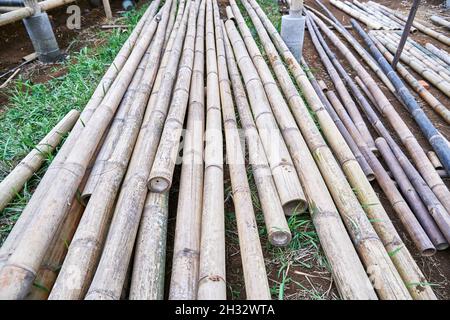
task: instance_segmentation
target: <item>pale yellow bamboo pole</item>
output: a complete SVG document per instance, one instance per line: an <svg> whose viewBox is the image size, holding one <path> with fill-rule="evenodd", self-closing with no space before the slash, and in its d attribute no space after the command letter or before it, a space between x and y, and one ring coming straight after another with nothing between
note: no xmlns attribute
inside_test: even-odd
<svg viewBox="0 0 450 320"><path fill-rule="evenodd" d="M436 169L443 169L443 165L442 164L437 156L437 154L433 151L429 151L428 150L427 155L430 161Z"/></svg>
<svg viewBox="0 0 450 320"><path fill-rule="evenodd" d="M167 114L170 102L170 97L174 84L187 28L188 34L192 34L192 28L195 33L195 6L188 2L168 63L157 99L154 106L147 107L151 114L148 118L148 122L143 122L125 178L117 202L114 214L100 261L86 297L87 300L110 299L119 299L126 273L130 260L147 192L146 183L156 151L163 127L164 121Z"/></svg>
<svg viewBox="0 0 450 320"><path fill-rule="evenodd" d="M330 3L341 10L354 18L359 20L365 24L368 28L373 29L383 29L383 26L379 23L369 18L367 17L369 16L364 15L340 1L336 0L330 0Z"/></svg>
<svg viewBox="0 0 450 320"><path fill-rule="evenodd" d="M338 37L328 29L323 22L315 18L316 23L338 49L343 54L354 70L367 85L370 91L377 101L380 110L396 132L399 137L411 156L417 168L427 183L439 199L448 212L450 208L450 192L434 168L429 161L424 151L408 127L384 94L370 75ZM315 16L311 13L313 17Z"/></svg>
<svg viewBox="0 0 450 320"><path fill-rule="evenodd" d="M438 48L432 44L430 43L426 43L425 48L435 55L444 62L448 65L450 66L450 55L444 50Z"/></svg>
<svg viewBox="0 0 450 320"><path fill-rule="evenodd" d="M0 269L15 249L19 239L24 233L25 229L36 212L43 198L47 195L49 186L51 186L60 168L63 164L95 110L100 104L118 74L125 64L133 49L143 28L150 23L158 7L160 0L154 0L146 11L124 44L101 80L81 114L77 122L63 145L51 163L40 183L18 220L0 249Z"/></svg>
<svg viewBox="0 0 450 320"><path fill-rule="evenodd" d="M195 300L197 296L199 265L203 183L204 128L205 100L204 70L205 66L204 52L204 26L206 1L203 1L197 23L202 23L203 27L199 27L196 39L195 53L187 122L181 172L173 253L172 268L170 284L169 299L174 300Z"/></svg>
<svg viewBox="0 0 450 320"><path fill-rule="evenodd" d="M26 233L20 240L15 251L9 258L6 264L0 272L1 283L6 285L0 291L0 297L7 299L17 299L25 296L38 268L53 237L69 208L69 200L74 196L88 165L90 160L124 93L131 80L132 76L152 38L158 24L158 19L154 19L143 34L127 62L116 79L114 91L107 96L93 114L91 120L83 130L48 192L47 196L42 201L34 219L30 222L30 226Z"/></svg>
<svg viewBox="0 0 450 320"><path fill-rule="evenodd" d="M284 138L289 139L288 145L297 145L293 159L301 178L307 194L311 213L320 240L331 267L339 291L343 299L377 299L376 295L353 246L326 186L316 165L301 135L297 134L293 140L287 134ZM243 77L246 84L257 84L252 88L246 88L252 104L252 96L257 90L264 93L264 88L243 41L231 20L226 22L226 28ZM285 116L289 115L291 111L281 110L278 105L272 110ZM265 104L270 112L270 107L267 97L263 96ZM295 121L291 120L294 124L289 128L296 128ZM291 151L295 150L291 146Z"/></svg>
<svg viewBox="0 0 450 320"><path fill-rule="evenodd" d="M264 146L258 133L257 127L252 117L251 110L237 64L235 60L231 45L228 38L223 25L223 32L226 50L228 71L231 79L235 101L238 109L240 122L244 131L248 147L249 161L252 167L252 170L262 210L266 221L276 221L273 223L266 223L266 228L270 239L282 230L279 224L284 223L282 219L280 223L273 219L277 217L283 218L283 210L277 187L276 175L272 172L264 150Z"/></svg>
<svg viewBox="0 0 450 320"><path fill-rule="evenodd" d="M245 286L246 298L252 300L271 299L270 291L264 259L258 232L258 228L252 203L251 192L247 178L247 174L245 164L245 159L241 143L234 111L234 107L227 67L223 35L222 22L219 16L219 9L215 0L214 2L214 15L216 38L218 71L222 108L223 122L225 131L227 160L229 168L233 195L233 200L236 214L236 218Z"/></svg>
<svg viewBox="0 0 450 320"><path fill-rule="evenodd" d="M131 300L162 300L164 297L164 283L167 227L168 209L168 192L160 193L149 192L146 199L138 234L136 241L135 253L129 298Z"/></svg>
<svg viewBox="0 0 450 320"><path fill-rule="evenodd" d="M69 248L69 252L63 265L57 281L50 295L50 299L79 299L83 298L92 278L111 218L113 211L113 206L130 158L134 144L136 140L152 85L158 66L159 58L164 39L165 30L164 25L156 32L155 40L142 60L133 80L138 79L140 84L136 89L136 93L128 112L121 122L120 136L115 138L116 142L114 149L107 160L92 196L93 201L89 203L75 235L73 243ZM72 273L74 269L78 270L78 275L75 279ZM89 246L85 245L91 242Z"/></svg>
<svg viewBox="0 0 450 320"><path fill-rule="evenodd" d="M226 281L225 248L224 195L223 164L223 150L221 108L215 38L212 0L207 0L206 6L206 111L205 150L205 164L201 234L199 275L197 299L202 300L226 300Z"/></svg>
<svg viewBox="0 0 450 320"><path fill-rule="evenodd" d="M284 93L289 99L289 103L293 114L298 123L311 151L316 157L316 162L335 202L357 250L368 271L376 265L380 270L377 277L378 283L374 287L381 299L412 299L408 291L384 247L380 239L377 235L358 200L352 188L361 180L367 183L357 185L367 188L356 192L366 192L369 182L350 149L330 116L322 105L318 108L311 106L319 121L323 133L340 163L336 161L331 150L327 145L299 94L292 80L268 34L256 13L247 1L243 0L242 2L247 10L260 38L266 53L270 57L269 61ZM245 22L234 0L230 0L233 10L241 29L246 36L245 40L249 39L250 30L245 26ZM253 60L259 71L266 70L265 75L270 73L269 67L263 68L265 64L264 59L259 59L260 62L255 62L258 52L255 52ZM347 181L344 173L354 181L353 187ZM275 81L272 76L266 78L265 85L266 89L268 81ZM309 28L310 33L315 32ZM286 113L290 110L286 107ZM278 103L277 107L281 108Z"/></svg>
<svg viewBox="0 0 450 320"><path fill-rule="evenodd" d="M77 110L71 110L30 152L0 183L0 211L4 209L7 205L20 191L24 185L41 166L45 161L47 156L50 155L66 134L72 129L80 114Z"/></svg>
<svg viewBox="0 0 450 320"><path fill-rule="evenodd" d="M109 0L102 0L103 8L104 6L105 15L108 20L111 20L113 18L112 13L112 12Z"/></svg>

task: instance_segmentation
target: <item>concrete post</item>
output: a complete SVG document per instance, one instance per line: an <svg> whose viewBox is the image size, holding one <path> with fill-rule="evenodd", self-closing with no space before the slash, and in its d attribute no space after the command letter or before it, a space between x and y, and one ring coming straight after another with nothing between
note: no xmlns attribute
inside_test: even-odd
<svg viewBox="0 0 450 320"><path fill-rule="evenodd" d="M61 54L50 22L48 16L45 12L41 12L40 7L36 0L25 0L24 2L26 6L31 7L35 13L31 16L23 19L23 22L40 61L46 63L55 62L61 58Z"/></svg>
<svg viewBox="0 0 450 320"><path fill-rule="evenodd" d="M306 17L302 15L303 7L303 0L291 0L289 14L282 17L281 28L281 36L292 53L299 63L301 59L304 37Z"/></svg>

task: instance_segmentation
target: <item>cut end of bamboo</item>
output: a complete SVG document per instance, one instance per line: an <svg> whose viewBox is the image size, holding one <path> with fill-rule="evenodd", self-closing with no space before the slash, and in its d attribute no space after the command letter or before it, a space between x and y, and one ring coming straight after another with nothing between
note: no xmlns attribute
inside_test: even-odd
<svg viewBox="0 0 450 320"><path fill-rule="evenodd" d="M290 216L303 213L308 209L308 204L306 200L303 200L299 199L301 200L296 200L290 201L284 204L283 205L283 210L286 216Z"/></svg>
<svg viewBox="0 0 450 320"><path fill-rule="evenodd" d="M170 180L166 179L162 177L156 177L149 180L148 185L149 190L153 192L161 193L169 190L171 184Z"/></svg>
<svg viewBox="0 0 450 320"><path fill-rule="evenodd" d="M268 237L271 244L275 246L282 247L286 246L290 243L292 236L291 238L291 234L289 231L281 230L278 230L270 232L269 233Z"/></svg>
<svg viewBox="0 0 450 320"><path fill-rule="evenodd" d="M435 247L431 247L429 248L424 248L426 249L422 250L421 255L426 257L431 256L432 256L436 253L436 249ZM448 248L448 245L447 246Z"/></svg>

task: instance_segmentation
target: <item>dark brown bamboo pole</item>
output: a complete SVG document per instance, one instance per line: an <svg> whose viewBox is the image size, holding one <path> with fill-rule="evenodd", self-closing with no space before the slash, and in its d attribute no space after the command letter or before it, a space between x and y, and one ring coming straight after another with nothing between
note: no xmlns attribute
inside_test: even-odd
<svg viewBox="0 0 450 320"><path fill-rule="evenodd" d="M225 53L222 24L219 15L219 9L216 2L214 2L214 18L216 35L217 57L223 121L225 132L227 162L229 167L238 232L245 286L246 298L249 300L270 300L271 296L264 259L259 236L258 229L252 203L251 192L247 178L247 173L245 165L245 158L241 144L235 114L230 82L228 75L227 60Z"/></svg>
<svg viewBox="0 0 450 320"><path fill-rule="evenodd" d="M373 79L345 45L329 30L326 27L319 19L315 18L316 23L338 49L345 57L355 71L367 85L371 93L377 100L380 109L395 131L410 154L420 173L447 210L450 208L450 192L427 158L425 153L408 127Z"/></svg>
<svg viewBox="0 0 450 320"><path fill-rule="evenodd" d="M368 164L366 160L360 151L357 145L350 134L345 126L339 118L329 111L333 108L324 93L329 90L327 86L324 81L318 81L313 77L309 77L310 80L313 87L327 111L341 133L355 157L364 173L369 181L375 180L375 177L373 171ZM301 60L302 64L308 68L305 61Z"/></svg>
<svg viewBox="0 0 450 320"><path fill-rule="evenodd" d="M76 110L70 110L56 125L28 154L0 183L0 211L4 209L13 198L18 194L25 184L42 165L46 159L58 145L66 134L71 130L79 117L80 113Z"/></svg>
<svg viewBox="0 0 450 320"><path fill-rule="evenodd" d="M168 111L171 93L174 85L177 69L187 28L190 36L195 32L196 7L188 1L183 18L174 43L158 96L155 105L147 107L151 113L147 122L143 122L121 191L118 198L114 214L100 261L98 267L86 296L87 300L106 299L119 299L126 273L129 264L134 243L147 192L145 182L148 177L163 127L164 121ZM186 52L183 52L182 62Z"/></svg>
<svg viewBox="0 0 450 320"><path fill-rule="evenodd" d="M316 2L326 13L332 20L331 23L336 29L347 41L349 43L372 70L372 71L376 73L379 78L386 86L390 91L394 93L395 89L392 84L388 78L377 64L375 60L371 56L359 43L344 27L339 21L325 5L320 1L316 0Z"/></svg>
<svg viewBox="0 0 450 320"><path fill-rule="evenodd" d="M99 255L102 248L114 208L114 204L132 152L140 128L150 92L159 63L159 59L165 35L164 21L162 27L158 29L154 41L141 62L140 69L138 69L133 80L138 79L139 84L124 119L123 118L119 136L112 140L117 140L98 180L92 196L93 201L89 203L75 235L73 243L69 248L69 252L63 265L54 288L51 293L50 299L82 299L85 295L98 262ZM74 279L72 273L74 269L78 269L78 277ZM168 9L164 11L165 15Z"/></svg>
<svg viewBox="0 0 450 320"><path fill-rule="evenodd" d="M199 300L226 300L225 235L224 208L223 161L223 152L221 108L218 73L213 14L213 0L206 0L206 101L205 160L201 235L199 276L197 296Z"/></svg>
<svg viewBox="0 0 450 320"><path fill-rule="evenodd" d="M319 233L319 238L334 272L334 277L338 283L338 287L342 297L346 299L360 299L364 297L366 299L376 299L376 296L371 286L367 281L367 277L352 247L351 242L338 215L332 199L311 154L308 149L301 135L297 133L292 140L289 135L285 135L285 138L290 140L288 144L300 146L295 149L291 147L291 151L295 151L294 160L308 196L312 213L313 220ZM246 49L243 41L240 37L232 21L227 21L226 26L242 75L247 85L256 83L263 93L263 85L259 78L258 74ZM278 112L286 116L290 116L290 111L278 109L283 100L279 102L273 110L273 112ZM334 250L338 250L340 255L346 254L347 259L336 259ZM323 228L333 228L332 236L332 240ZM297 132L299 132L294 120L290 119L293 123L289 128L297 128ZM267 98L265 98L268 109L270 113L270 106ZM237 13L233 7L233 12L238 20ZM256 89L246 89L250 96L251 91ZM321 223L325 223L323 219L328 219L326 226ZM333 241L333 246L330 246L329 241ZM336 231L342 229L342 233ZM327 211L327 215L322 214Z"/></svg>
<svg viewBox="0 0 450 320"><path fill-rule="evenodd" d="M202 199L203 189L204 115L205 86L204 81L204 27L197 34L191 89L189 100L188 116L183 154L178 201L176 224L169 298L173 300L194 300L197 296L200 241ZM202 6L204 12L206 1ZM204 13L201 20L204 24Z"/></svg>
<svg viewBox="0 0 450 320"><path fill-rule="evenodd" d="M115 81L114 89L103 101L93 114L91 119L82 132L48 191L47 195L43 200L28 230L20 240L15 251L9 258L7 263L0 272L0 279L4 279L0 296L6 299L15 299L23 297L28 291L37 270L53 237L69 208L70 203L85 172L89 162L125 91L137 66L152 38L158 24L158 19L153 19L143 34L130 57Z"/></svg>
<svg viewBox="0 0 450 320"><path fill-rule="evenodd" d="M277 220L283 218L283 209L277 188L277 182L276 177L271 170L268 160L265 153L263 143L258 133L257 126L253 118L245 90L234 54L226 32L225 31L225 26L223 25L228 70L231 80L235 100L238 111L241 124L244 131L248 149L249 159L263 213L266 221L275 221L265 224L270 238L280 229L280 225L284 223L282 219L279 224Z"/></svg>
<svg viewBox="0 0 450 320"><path fill-rule="evenodd" d="M377 147L384 149L379 151L382 153L383 158L404 196L407 200L416 217L420 223L437 250L444 250L448 248L448 243L440 231L435 222L429 214L420 197L410 182L388 145L384 138L379 137L376 140ZM430 251L428 252L423 252L423 255L428 255L434 253Z"/></svg>

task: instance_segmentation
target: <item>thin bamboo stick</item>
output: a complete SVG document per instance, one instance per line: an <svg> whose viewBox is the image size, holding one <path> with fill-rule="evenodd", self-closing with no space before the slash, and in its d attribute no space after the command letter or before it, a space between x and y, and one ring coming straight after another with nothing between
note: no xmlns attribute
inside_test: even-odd
<svg viewBox="0 0 450 320"><path fill-rule="evenodd" d="M440 26L442 26L448 29L450 29L450 22L441 17L434 15L433 14L430 18L431 21Z"/></svg>
<svg viewBox="0 0 450 320"><path fill-rule="evenodd" d="M330 0L330 3L339 9L351 16L357 19L366 24L368 28L373 29L383 29L383 26L379 23L371 19L366 15L364 15L340 1L334 0Z"/></svg>
<svg viewBox="0 0 450 320"><path fill-rule="evenodd" d="M52 185L59 170L68 156L84 128L88 123L94 112L100 104L119 73L123 68L135 45L143 28L147 26L151 21L158 7L160 0L155 0L148 8L124 44L101 80L81 114L78 121L73 128L65 142L53 160L48 169L27 205L18 220L0 249L0 269L15 249L18 243L18 239L25 233L24 231L33 217L36 213L44 197L46 197L50 186Z"/></svg>
<svg viewBox="0 0 450 320"><path fill-rule="evenodd" d="M151 114L148 118L148 122L143 122L125 178L118 199L106 242L95 274L86 296L87 300L110 299L119 299L130 259L147 193L146 183L156 151L163 127L164 121L168 111L170 100L170 94L174 85L178 63L180 59L183 44L187 29L190 36L195 30L195 18L196 8L188 2L175 40L157 99L154 105L147 105L148 110ZM168 7L164 10L165 16L161 19L167 24L170 2L165 2Z"/></svg>
<svg viewBox="0 0 450 320"><path fill-rule="evenodd" d="M226 300L225 234L224 213L223 164L223 148L221 118L221 108L215 38L213 15L213 1L207 0L206 5L206 85L206 120L205 143L205 167L203 196L202 219L198 292L198 300Z"/></svg>
<svg viewBox="0 0 450 320"><path fill-rule="evenodd" d="M335 27L338 32L350 43L355 50L366 63L377 75L391 92L395 93L395 89L390 81L377 64L376 62L350 33L344 27L339 21L325 5L324 6L320 0L316 0L316 3L321 7L332 20L330 24Z"/></svg>
<svg viewBox="0 0 450 320"><path fill-rule="evenodd" d="M412 94L411 94L395 71L377 48L374 43L356 21L352 19L351 23L363 39L374 57L387 75L395 87L401 100L403 101L411 115L428 141L439 157L447 172L450 172L450 148L439 133L439 132L420 107Z"/></svg>
<svg viewBox="0 0 450 320"><path fill-rule="evenodd" d="M443 250L448 248L448 244L438 227L428 212L422 201L398 162L384 138L379 137L376 141L378 147L382 148L381 152L384 160L394 177L396 182L409 204L415 215L430 239L438 250ZM434 253L432 250L422 252L423 255L430 255Z"/></svg>
<svg viewBox="0 0 450 320"><path fill-rule="evenodd" d="M264 145L258 133L257 126L252 116L251 110L235 57L225 29L225 25L223 25L223 32L225 43L228 70L231 80L235 101L239 114L239 118L243 128L248 148L249 160L257 189L261 205L265 220L270 221L277 217L283 217L283 210L277 189L277 182L276 177L271 170L269 163L264 150ZM273 223L272 231L269 223L266 223L266 227L271 236L281 229L279 224L284 224L282 219L280 223Z"/></svg>
<svg viewBox="0 0 450 320"><path fill-rule="evenodd" d="M353 249L349 238L338 215L332 199L311 154L292 117L289 110L286 111L286 104L283 100L279 100L272 110L276 114L282 128L297 128L297 130L284 131L290 149L294 155L293 159L308 195L313 221L319 233L320 240L330 263L342 297L346 299L377 299L372 287L368 282L366 274ZM245 82L250 83L259 83L260 88L264 88L261 81L250 81L254 79L259 79L258 73L253 64L251 59L246 51L244 43L231 21L227 21L226 26ZM252 38L246 34L245 38L249 43L248 49L259 51L254 43L250 46ZM338 250L341 258L345 253L346 259L336 259L333 250ZM282 121L285 115L292 124L288 127ZM238 10L235 10L236 5L231 2L234 13L239 22ZM332 240L325 228L333 227ZM333 247L329 246L329 240L333 241ZM325 227L322 219L328 220ZM298 132L294 135L285 133L289 132ZM254 59L253 63L258 63L258 59ZM277 94L274 89L270 94ZM260 66L265 61L261 59ZM278 90L275 84L272 88ZM321 158L322 153L316 155ZM244 29L244 24L239 23ZM342 229L342 233L336 231ZM344 268L342 266L351 263Z"/></svg>
<svg viewBox="0 0 450 320"><path fill-rule="evenodd" d="M113 211L113 206L123 178L125 174L139 130L152 85L159 63L159 57L164 40L165 30L164 20L157 32L154 41L141 62L139 70L135 74L135 78L140 82L136 93L132 101L128 112L122 122L121 133L117 140L113 150L108 159L92 196L93 201L89 203L74 238L73 244L69 247L69 251L55 286L50 295L50 299L79 299L83 298L90 283L97 264L101 248L102 248ZM72 270L78 270L78 277L73 279ZM164 9L162 19L167 13L168 9Z"/></svg>
<svg viewBox="0 0 450 320"><path fill-rule="evenodd" d="M134 260L129 300L162 300L164 296L165 261L166 251L167 220L168 216L168 203L169 197L168 192L160 193L149 192L146 199L144 208L136 241L135 256Z"/></svg>
<svg viewBox="0 0 450 320"><path fill-rule="evenodd" d="M4 209L7 205L17 194L23 187L24 185L41 166L44 162L47 156L53 151L63 138L72 128L79 117L80 113L76 110L71 110L56 125L28 154L0 183L0 211Z"/></svg>
<svg viewBox="0 0 450 320"><path fill-rule="evenodd" d="M206 1L203 1L197 22L203 26L199 26L196 38L195 51L188 115L183 154L176 222L171 278L170 284L169 299L174 300L195 300L197 296L198 284L201 222L203 187L203 160L204 110L205 89L204 80L204 26Z"/></svg>
<svg viewBox="0 0 450 320"><path fill-rule="evenodd" d="M245 158L243 153L234 110L233 98L231 92L230 81L228 76L227 61L225 53L222 24L219 15L219 10L216 2L214 2L214 16L216 36L217 58L219 81L223 119L223 123L225 131L227 160L229 167L238 232L245 286L246 298L250 300L270 300L271 297L267 274L256 221L252 203L251 192L247 178L247 174L245 166Z"/></svg>
<svg viewBox="0 0 450 320"><path fill-rule="evenodd" d="M322 21L315 19L320 28L327 36L343 55L361 79L365 81L370 91L377 100L380 109L395 131L410 154L419 171L425 180L441 202L445 208L450 208L450 193L446 186L429 161L425 153L408 127L373 79L345 45L329 30L325 26Z"/></svg>
<svg viewBox="0 0 450 320"><path fill-rule="evenodd" d="M438 57L448 65L450 65L450 55L443 50L440 49L436 47L432 44L430 43L426 43L425 47L431 52Z"/></svg>

